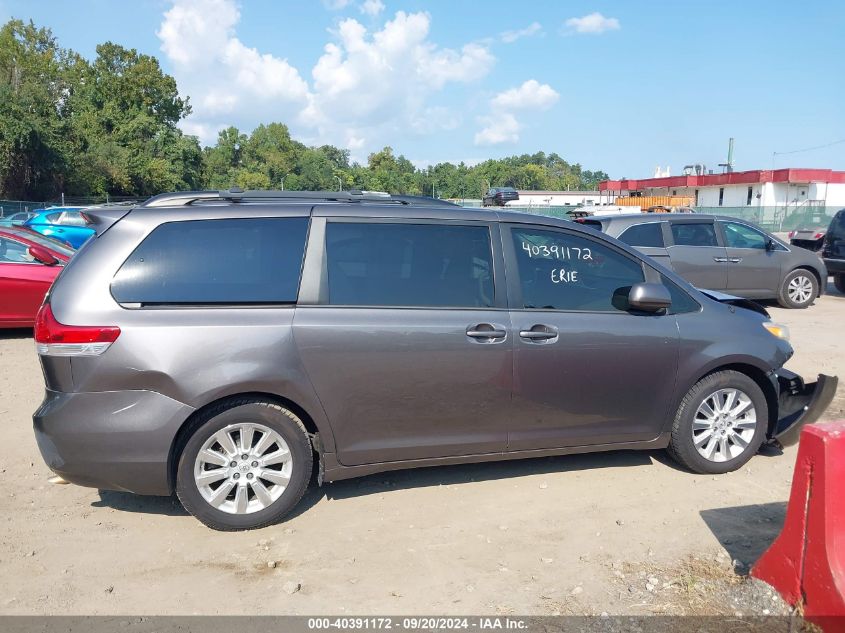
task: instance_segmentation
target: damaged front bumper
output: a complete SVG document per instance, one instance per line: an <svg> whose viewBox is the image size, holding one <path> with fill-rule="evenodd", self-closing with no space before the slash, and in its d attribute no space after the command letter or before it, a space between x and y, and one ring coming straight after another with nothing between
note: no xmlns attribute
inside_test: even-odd
<svg viewBox="0 0 845 633"><path fill-rule="evenodd" d="M819 374L817 382L807 383L797 374L781 368L776 373L778 389L778 419L769 439L784 447L796 444L799 440L801 428L805 425L816 422L833 400L838 384L838 377Z"/></svg>

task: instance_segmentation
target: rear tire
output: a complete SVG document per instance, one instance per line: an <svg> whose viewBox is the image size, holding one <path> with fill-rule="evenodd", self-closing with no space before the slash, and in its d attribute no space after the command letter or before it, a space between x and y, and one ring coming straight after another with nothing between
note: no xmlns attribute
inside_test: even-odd
<svg viewBox="0 0 845 633"><path fill-rule="evenodd" d="M837 290L845 295L845 273L839 273L834 275L834 284Z"/></svg>
<svg viewBox="0 0 845 633"><path fill-rule="evenodd" d="M291 411L277 404L252 398L237 398L222 402L197 418L191 425L179 458L176 481L176 494L187 511L211 529L225 531L255 529L276 523L293 510L304 494L311 477L313 457L309 436L301 420Z"/></svg>
<svg viewBox="0 0 845 633"><path fill-rule="evenodd" d="M726 370L708 375L693 386L682 400L674 419L668 452L677 463L694 472L704 474L721 474L739 469L756 454L766 435L768 424L768 405L764 394L756 382L746 375L736 371ZM732 392L733 398L727 401Z"/></svg>
<svg viewBox="0 0 845 633"><path fill-rule="evenodd" d="M812 304L819 294L819 284L814 274L808 270L804 269L796 269L785 276L782 282L778 297L778 301L782 307L794 309L803 309Z"/></svg>

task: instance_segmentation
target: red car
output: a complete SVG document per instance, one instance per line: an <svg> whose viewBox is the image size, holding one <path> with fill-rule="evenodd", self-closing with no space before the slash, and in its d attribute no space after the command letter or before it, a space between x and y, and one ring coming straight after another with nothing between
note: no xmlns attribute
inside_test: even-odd
<svg viewBox="0 0 845 633"><path fill-rule="evenodd" d="M58 274L74 253L73 249L60 242L23 227L0 227L0 328L30 327L34 325L35 317L47 291Z"/></svg>

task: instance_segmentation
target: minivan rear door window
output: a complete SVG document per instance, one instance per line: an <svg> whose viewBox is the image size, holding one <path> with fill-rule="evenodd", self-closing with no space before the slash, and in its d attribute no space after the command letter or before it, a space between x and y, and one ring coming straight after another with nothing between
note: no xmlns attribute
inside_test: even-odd
<svg viewBox="0 0 845 633"><path fill-rule="evenodd" d="M326 230L326 245L329 301L330 305L489 308L494 305L493 271L489 229L485 226L437 224L330 222Z"/></svg>
<svg viewBox="0 0 845 633"><path fill-rule="evenodd" d="M619 240L631 246L638 247L648 247L661 248L665 247L662 230L661 223L657 222L638 224L629 227L619 236Z"/></svg>
<svg viewBox="0 0 845 633"><path fill-rule="evenodd" d="M296 303L308 224L307 217L284 217L177 221L162 224L152 231L121 266L110 285L113 297L121 304L160 305L235 305Z"/></svg>

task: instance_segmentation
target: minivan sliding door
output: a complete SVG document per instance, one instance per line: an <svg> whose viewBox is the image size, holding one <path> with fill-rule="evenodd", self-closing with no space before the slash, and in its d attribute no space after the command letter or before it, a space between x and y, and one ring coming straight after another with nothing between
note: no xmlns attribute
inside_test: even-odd
<svg viewBox="0 0 845 633"><path fill-rule="evenodd" d="M512 363L512 340L499 253L494 256L492 242L499 239L496 223L406 219L313 218L308 261L318 260L319 279L306 276L294 320L294 335L301 359L332 424L339 461L348 465L501 452L505 448L511 409ZM316 297L309 301L308 294L316 287Z"/></svg>

